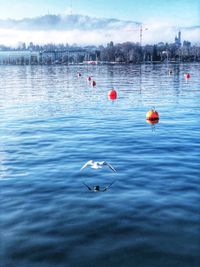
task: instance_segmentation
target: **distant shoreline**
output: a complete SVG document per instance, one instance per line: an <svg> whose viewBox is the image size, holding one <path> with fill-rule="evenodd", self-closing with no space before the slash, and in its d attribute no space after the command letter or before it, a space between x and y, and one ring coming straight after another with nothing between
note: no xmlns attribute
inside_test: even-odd
<svg viewBox="0 0 200 267"><path fill-rule="evenodd" d="M112 42L108 43L106 47L101 46L97 47L93 46L83 48L75 46L70 47L64 46L47 45L43 47L36 45L30 44L28 48L24 45L24 49L6 49L0 46L0 65L84 65L110 65L121 64L166 63L195 62L200 62L200 46L191 46L190 42L184 40L183 45L179 43L168 44L160 43L156 45L150 45L140 46L142 45L128 42L120 44L115 44Z"/></svg>
<svg viewBox="0 0 200 267"><path fill-rule="evenodd" d="M126 65L146 65L159 64L164 65L171 64L171 65L175 64L200 63L200 61L170 61L166 62L160 61L152 61L150 62L146 61L144 62L131 63L123 62L99 62L96 64L78 63L74 63L64 64L60 63L42 64L16 64L10 63L0 64L0 66L103 66L107 65L109 66Z"/></svg>

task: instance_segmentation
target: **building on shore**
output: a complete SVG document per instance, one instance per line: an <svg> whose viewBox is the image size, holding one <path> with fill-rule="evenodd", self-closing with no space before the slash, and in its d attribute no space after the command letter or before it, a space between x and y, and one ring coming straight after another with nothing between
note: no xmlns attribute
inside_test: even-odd
<svg viewBox="0 0 200 267"><path fill-rule="evenodd" d="M182 43L181 42L181 32L180 29L177 36L175 36L175 44L177 47L181 47Z"/></svg>
<svg viewBox="0 0 200 267"><path fill-rule="evenodd" d="M38 63L40 60L40 52L36 51L32 51L24 50L26 51L18 50L9 51L0 51L0 62L1 66L2 64L21 65L25 65L38 64Z"/></svg>
<svg viewBox="0 0 200 267"><path fill-rule="evenodd" d="M57 64L70 64L68 63L74 64L78 63L83 62L86 60L94 60L94 56L96 58L91 52L85 49L70 49L68 50L62 50L64 51L56 50L48 50L38 51L20 50L16 50L0 51L0 65L35 65L40 64L44 65Z"/></svg>

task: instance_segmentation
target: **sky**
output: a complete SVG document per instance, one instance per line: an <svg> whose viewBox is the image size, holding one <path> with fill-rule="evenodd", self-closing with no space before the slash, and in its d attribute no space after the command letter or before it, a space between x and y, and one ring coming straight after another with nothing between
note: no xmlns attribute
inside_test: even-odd
<svg viewBox="0 0 200 267"><path fill-rule="evenodd" d="M200 0L92 0L47 0L43 1L39 0L0 0L0 19L2 23L0 23L0 44L14 44L18 42L24 42L32 41L40 43L49 42L56 42L88 44L104 44L110 40L117 42L133 41L135 42L139 41L139 29L135 26L129 26L128 21L140 22L147 30L143 31L143 43L155 43L160 41L169 42L173 42L178 30L181 29L182 37L195 43L199 43L200 39ZM93 23L93 20L85 20L84 16L99 19L105 18L109 20L98 28L83 29L78 22L77 28L69 29L65 29L62 24L59 29L54 27L54 21L44 21L49 24L49 28L44 29L43 25L38 23L36 28L32 29L20 24L14 27L13 25L8 26L9 19L20 20L24 18L29 18L29 26L33 19L43 16L48 14L61 15L61 18L71 14L79 14L83 23ZM110 23L110 18L114 18L120 21L125 21L128 23L116 30L116 23L112 29L107 30L106 23Z"/></svg>

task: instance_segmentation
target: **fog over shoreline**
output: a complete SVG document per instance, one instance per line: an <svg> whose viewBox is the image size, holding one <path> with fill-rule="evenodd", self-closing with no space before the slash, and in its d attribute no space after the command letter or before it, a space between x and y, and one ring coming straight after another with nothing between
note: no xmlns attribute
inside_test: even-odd
<svg viewBox="0 0 200 267"><path fill-rule="evenodd" d="M0 44L11 45L15 45L19 42L25 42L27 43L32 42L41 44L48 43L67 43L71 44L76 43L80 45L104 45L110 41L117 43L129 41L137 43L139 40L139 35L140 25L143 24L143 44L152 44L160 42L164 42L173 43L178 30L180 29L182 33L182 40L187 40L195 44L200 44L199 38L200 32L200 25L183 25L182 27L178 27L178 25L173 25L168 22L163 20L159 21L147 21L142 23L136 21L113 19L115 18L97 18L80 15L51 15L47 15L31 18L25 18L18 20L10 19L0 20Z"/></svg>

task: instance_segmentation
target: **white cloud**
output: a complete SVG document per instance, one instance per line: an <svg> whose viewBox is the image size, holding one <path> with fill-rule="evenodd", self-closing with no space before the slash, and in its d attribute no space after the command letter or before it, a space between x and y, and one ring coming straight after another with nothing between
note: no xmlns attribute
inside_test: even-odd
<svg viewBox="0 0 200 267"><path fill-rule="evenodd" d="M157 43L162 41L163 42L173 43L174 41L175 36L177 35L179 30L181 30L182 36L182 41L185 40L191 41L194 44L200 43L199 37L200 35L200 26L184 27L183 27L179 25L175 25L171 22L164 20L161 19L158 23L158 21L148 20L143 26L148 28L148 30L143 32L143 37L144 43Z"/></svg>
<svg viewBox="0 0 200 267"><path fill-rule="evenodd" d="M91 18L87 16L75 15L72 16L63 14L62 16L51 15L20 21L0 21L0 44L14 45L21 41L27 43L32 42L41 44L48 43L67 43L71 44L75 43L83 45L92 44L106 44L112 40L116 43L129 41L134 42L139 42L139 23L112 19L103 19ZM155 22L153 21L149 21L144 24L144 28L149 28L143 31L143 44L154 44L162 41L172 43L174 42L174 38L179 29L166 21ZM193 43L199 42L200 26L196 27L185 27L182 29L182 39L191 41Z"/></svg>

